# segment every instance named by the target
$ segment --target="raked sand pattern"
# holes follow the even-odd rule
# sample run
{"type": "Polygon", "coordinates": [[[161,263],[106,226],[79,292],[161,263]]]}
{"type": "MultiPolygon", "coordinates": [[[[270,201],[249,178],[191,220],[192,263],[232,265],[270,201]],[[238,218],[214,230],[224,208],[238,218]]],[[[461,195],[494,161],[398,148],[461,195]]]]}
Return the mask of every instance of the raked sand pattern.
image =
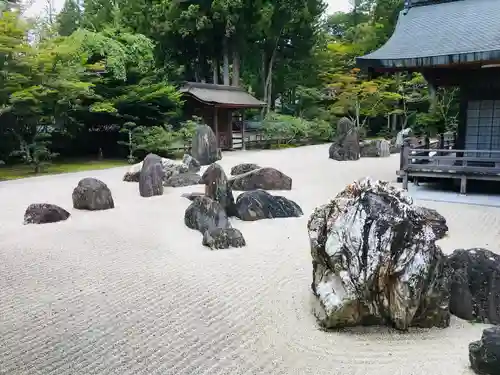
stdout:
{"type": "MultiPolygon", "coordinates": [[[[145,199],[139,196],[137,183],[122,183],[124,168],[101,171],[34,178],[27,180],[0,183],[0,374],[53,375],[130,374],[195,375],[199,374],[424,375],[472,374],[468,367],[468,343],[479,338],[484,325],[470,323],[453,318],[449,329],[413,330],[409,333],[400,333],[384,328],[362,328],[336,332],[324,332],[318,329],[309,309],[311,274],[311,261],[306,224],[312,210],[332,197],[354,180],[366,176],[393,181],[400,156],[343,163],[328,160],[328,144],[277,151],[254,151],[225,153],[221,162],[227,173],[236,163],[249,162],[277,168],[293,178],[293,190],[279,193],[298,202],[306,214],[300,219],[280,219],[251,222],[231,221],[244,234],[248,247],[213,252],[202,246],[200,234],[185,227],[182,214],[190,202],[180,196],[183,192],[202,191],[204,187],[166,188],[163,196],[145,199]],[[82,177],[95,177],[103,180],[112,190],[116,209],[99,212],[84,212],[72,209],[71,192],[82,177]],[[29,203],[54,202],[73,214],[65,223],[22,226],[24,211],[29,203]]],[[[440,242],[446,253],[460,247],[484,246],[496,252],[500,251],[500,208],[430,202],[420,202],[443,213],[448,221],[451,235],[440,242]]]]}

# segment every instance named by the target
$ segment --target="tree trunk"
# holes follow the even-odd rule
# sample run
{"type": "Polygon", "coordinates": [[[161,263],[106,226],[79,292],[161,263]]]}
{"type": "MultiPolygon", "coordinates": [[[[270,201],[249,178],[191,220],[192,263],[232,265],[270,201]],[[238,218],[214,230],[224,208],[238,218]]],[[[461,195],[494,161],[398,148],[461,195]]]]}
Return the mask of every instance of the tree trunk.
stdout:
{"type": "Polygon", "coordinates": [[[219,82],[219,62],[217,59],[213,59],[212,62],[213,78],[213,82],[214,84],[218,84],[219,82]]]}
{"type": "Polygon", "coordinates": [[[264,98],[266,103],[266,107],[264,108],[263,109],[263,115],[269,113],[271,107],[272,89],[272,81],[273,67],[276,56],[277,50],[277,45],[276,45],[271,56],[268,67],[264,89],[264,98]]]}
{"type": "Polygon", "coordinates": [[[239,87],[240,83],[240,68],[241,64],[240,60],[240,56],[239,52],[235,46],[233,53],[233,76],[232,85],[236,87],[239,87]]]}
{"type": "Polygon", "coordinates": [[[224,35],[223,42],[223,84],[226,85],[230,85],[229,68],[229,58],[228,43],[228,39],[226,35],[224,35]]]}

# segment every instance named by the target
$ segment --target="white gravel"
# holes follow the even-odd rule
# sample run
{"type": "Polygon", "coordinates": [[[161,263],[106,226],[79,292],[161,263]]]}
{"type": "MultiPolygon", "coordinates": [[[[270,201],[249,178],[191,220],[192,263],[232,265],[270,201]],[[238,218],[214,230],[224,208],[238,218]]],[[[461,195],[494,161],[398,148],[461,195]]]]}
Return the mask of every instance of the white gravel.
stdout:
{"type": "MultiPolygon", "coordinates": [[[[368,175],[374,178],[394,180],[399,157],[340,163],[328,159],[328,144],[277,151],[255,151],[225,153],[221,163],[227,171],[236,163],[251,162],[280,169],[293,178],[293,190],[282,194],[300,203],[306,215],[298,219],[279,219],[248,223],[233,221],[245,236],[248,247],[212,252],[201,245],[201,234],[184,226],[183,214],[190,201],[181,197],[182,192],[203,191],[202,187],[166,188],[164,196],[146,199],[139,196],[137,183],[121,182],[126,168],[43,177],[0,183],[0,374],[121,374],[187,374],[219,374],[410,375],[415,374],[448,375],[473,374],[468,368],[468,343],[479,338],[484,326],[453,319],[451,328],[414,331],[404,334],[383,328],[365,328],[329,333],[318,330],[310,311],[311,260],[306,227],[308,216],[316,206],[325,202],[354,180],[368,175]],[[100,212],[84,212],[71,209],[71,192],[82,177],[95,177],[103,180],[112,189],[116,209],[100,212]],[[55,224],[22,226],[23,214],[29,203],[56,203],[72,213],[68,221],[55,224]]],[[[500,210],[496,208],[425,202],[429,206],[437,209],[449,220],[450,236],[441,242],[447,253],[458,247],[486,246],[497,252],[500,236],[500,210]]]]}

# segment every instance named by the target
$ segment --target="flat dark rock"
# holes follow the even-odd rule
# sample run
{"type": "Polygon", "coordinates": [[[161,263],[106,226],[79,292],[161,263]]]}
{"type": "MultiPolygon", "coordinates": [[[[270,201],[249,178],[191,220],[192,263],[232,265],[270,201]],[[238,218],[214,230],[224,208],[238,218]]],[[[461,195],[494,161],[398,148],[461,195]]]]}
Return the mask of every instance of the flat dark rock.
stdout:
{"type": "Polygon", "coordinates": [[[78,185],[74,190],[72,195],[73,205],[74,209],[91,210],[105,210],[114,208],[114,203],[111,192],[105,183],[95,178],[85,178],[79,181],[78,185]]]}
{"type": "Polygon", "coordinates": [[[164,182],[164,186],[169,187],[180,187],[191,186],[195,185],[202,184],[201,176],[195,173],[191,172],[176,174],[169,178],[164,182]]]}
{"type": "Polygon", "coordinates": [[[163,181],[165,176],[165,172],[163,168],[162,162],[162,158],[160,156],[153,154],[148,154],[144,160],[140,174],[139,185],[139,192],[142,197],[149,197],[162,195],[164,190],[163,187],[163,181]]]}
{"type": "Polygon", "coordinates": [[[242,234],[238,229],[234,228],[217,228],[206,231],[203,236],[202,244],[213,249],[227,249],[232,247],[237,248],[246,246],[246,242],[242,234]]]}
{"type": "Polygon", "coordinates": [[[500,325],[500,255],[494,253],[488,250],[479,248],[467,249],[469,250],[461,249],[456,250],[448,257],[448,262],[453,271],[450,298],[450,309],[451,313],[462,319],[500,325]]]}
{"type": "Polygon", "coordinates": [[[128,182],[139,182],[140,176],[140,171],[138,172],[126,172],[123,178],[123,181],[128,182]]]}
{"type": "Polygon", "coordinates": [[[248,191],[260,189],[267,190],[291,190],[292,186],[292,179],[277,169],[266,167],[264,168],[256,169],[246,173],[232,177],[229,182],[233,190],[242,191],[248,191]]]}
{"type": "Polygon", "coordinates": [[[330,202],[316,209],[310,217],[308,225],[313,267],[312,291],[314,296],[313,311],[320,325],[325,328],[338,328],[363,325],[386,325],[405,331],[410,327],[447,327],[450,321],[449,302],[449,289],[451,269],[447,265],[447,259],[436,244],[437,237],[429,231],[430,223],[413,204],[412,199],[402,191],[385,182],[366,179],[349,185],[330,202]]]}
{"type": "Polygon", "coordinates": [[[205,195],[204,193],[192,192],[190,193],[183,193],[181,196],[190,200],[190,201],[194,201],[195,199],[200,197],[204,197],[205,195]]]}
{"type": "Polygon", "coordinates": [[[234,176],[244,174],[249,172],[253,170],[261,168],[259,165],[251,163],[243,163],[235,166],[231,168],[230,174],[234,176]]]}
{"type": "Polygon", "coordinates": [[[191,155],[193,157],[198,161],[201,166],[209,165],[221,159],[220,150],[218,149],[218,145],[216,137],[212,129],[207,125],[199,125],[197,128],[192,140],[191,155]]]}
{"type": "Polygon", "coordinates": [[[303,215],[302,209],[293,201],[281,196],[274,196],[263,190],[256,190],[242,193],[238,196],[235,207],[236,209],[236,216],[242,220],[247,221],[252,221],[265,219],[282,218],[299,217],[303,215]]]}
{"type": "Polygon", "coordinates": [[[24,224],[39,224],[52,223],[67,220],[71,214],[64,209],[54,204],[43,203],[41,204],[33,204],[29,205],[25,212],[24,217],[24,224]]]}
{"type": "Polygon", "coordinates": [[[469,359],[471,364],[471,368],[478,374],[487,375],[500,375],[500,327],[493,327],[493,328],[484,329],[481,340],[473,342],[469,344],[469,359]]]}

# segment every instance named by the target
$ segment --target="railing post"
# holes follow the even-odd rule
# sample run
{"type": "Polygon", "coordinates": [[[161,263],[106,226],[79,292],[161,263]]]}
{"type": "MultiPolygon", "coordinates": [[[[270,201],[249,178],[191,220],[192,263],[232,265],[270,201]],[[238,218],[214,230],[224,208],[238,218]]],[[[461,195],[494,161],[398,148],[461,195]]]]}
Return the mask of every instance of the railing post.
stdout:
{"type": "MultiPolygon", "coordinates": [[[[439,145],[439,149],[445,149],[445,140],[444,133],[441,133],[440,136],[439,145]]],[[[442,152],[439,152],[436,154],[442,156],[442,152]]]]}

